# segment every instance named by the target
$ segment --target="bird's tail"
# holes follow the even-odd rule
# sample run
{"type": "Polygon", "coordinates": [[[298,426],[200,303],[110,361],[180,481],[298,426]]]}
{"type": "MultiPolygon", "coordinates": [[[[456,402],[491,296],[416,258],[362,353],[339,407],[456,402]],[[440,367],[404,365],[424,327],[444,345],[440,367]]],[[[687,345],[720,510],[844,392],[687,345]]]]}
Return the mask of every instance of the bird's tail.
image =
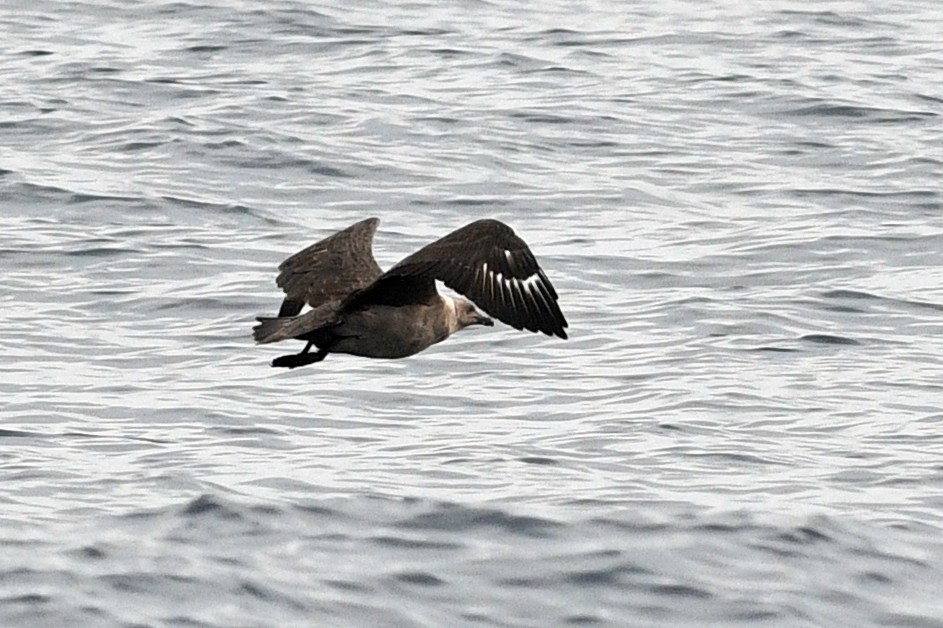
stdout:
{"type": "Polygon", "coordinates": [[[292,317],[257,317],[259,324],[253,327],[253,334],[254,340],[258,343],[268,343],[275,342],[292,337],[285,335],[284,331],[292,321],[292,317]]]}
{"type": "Polygon", "coordinates": [[[299,337],[332,324],[336,324],[335,316],[337,311],[337,306],[336,302],[330,302],[298,316],[286,317],[257,317],[258,324],[253,329],[253,337],[257,343],[270,343],[299,337]]]}

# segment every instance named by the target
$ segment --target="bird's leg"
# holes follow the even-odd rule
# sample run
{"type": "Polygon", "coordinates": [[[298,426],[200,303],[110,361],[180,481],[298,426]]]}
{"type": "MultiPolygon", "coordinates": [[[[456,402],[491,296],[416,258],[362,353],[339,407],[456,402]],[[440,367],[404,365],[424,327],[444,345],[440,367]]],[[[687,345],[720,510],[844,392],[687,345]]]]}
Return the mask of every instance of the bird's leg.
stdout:
{"type": "Polygon", "coordinates": [[[291,369],[322,361],[328,355],[328,351],[324,350],[320,350],[314,353],[307,353],[310,347],[306,347],[306,349],[300,353],[282,356],[275,359],[272,363],[272,367],[283,367],[291,369]]]}
{"type": "Polygon", "coordinates": [[[305,347],[300,353],[301,354],[307,354],[310,350],[313,345],[313,341],[308,341],[306,346],[305,347]]]}

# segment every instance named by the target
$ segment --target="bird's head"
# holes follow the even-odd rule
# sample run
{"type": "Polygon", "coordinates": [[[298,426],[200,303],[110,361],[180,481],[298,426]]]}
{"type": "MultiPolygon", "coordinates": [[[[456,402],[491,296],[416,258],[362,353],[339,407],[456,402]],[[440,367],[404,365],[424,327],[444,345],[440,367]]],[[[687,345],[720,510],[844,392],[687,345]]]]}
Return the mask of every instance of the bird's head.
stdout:
{"type": "Polygon", "coordinates": [[[472,302],[462,298],[454,298],[446,297],[452,320],[450,321],[451,333],[472,325],[494,326],[494,322],[490,317],[478,310],[472,302]]]}

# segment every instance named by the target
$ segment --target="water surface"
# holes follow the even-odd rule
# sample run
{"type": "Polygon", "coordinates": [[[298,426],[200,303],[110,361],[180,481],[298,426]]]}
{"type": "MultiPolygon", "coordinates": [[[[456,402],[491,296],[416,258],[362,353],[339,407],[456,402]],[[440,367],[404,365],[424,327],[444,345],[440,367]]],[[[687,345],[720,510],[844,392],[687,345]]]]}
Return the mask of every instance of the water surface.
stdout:
{"type": "Polygon", "coordinates": [[[943,626],[943,464],[943,283],[941,23],[934,3],[774,3],[760,8],[723,2],[626,7],[616,4],[415,3],[354,7],[277,2],[13,2],[0,9],[0,139],[0,379],[1,501],[0,624],[14,626],[565,626],[943,626]],[[507,221],[530,243],[557,288],[571,327],[568,342],[502,328],[468,330],[406,361],[372,361],[334,354],[321,364],[283,373],[267,366],[283,347],[251,345],[253,318],[278,311],[275,268],[287,255],[368,215],[382,218],[375,254],[384,267],[450,230],[485,215],[507,221]]]}

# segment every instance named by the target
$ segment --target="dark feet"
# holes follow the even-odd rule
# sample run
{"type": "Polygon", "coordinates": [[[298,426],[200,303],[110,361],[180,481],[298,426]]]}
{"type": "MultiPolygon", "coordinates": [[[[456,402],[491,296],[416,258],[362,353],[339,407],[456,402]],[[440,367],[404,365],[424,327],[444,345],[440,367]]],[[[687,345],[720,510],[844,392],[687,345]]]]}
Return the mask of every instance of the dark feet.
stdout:
{"type": "Polygon", "coordinates": [[[315,353],[303,353],[287,355],[276,358],[272,363],[272,367],[283,367],[291,369],[302,366],[318,362],[324,359],[328,353],[327,351],[319,351],[315,353]]]}

